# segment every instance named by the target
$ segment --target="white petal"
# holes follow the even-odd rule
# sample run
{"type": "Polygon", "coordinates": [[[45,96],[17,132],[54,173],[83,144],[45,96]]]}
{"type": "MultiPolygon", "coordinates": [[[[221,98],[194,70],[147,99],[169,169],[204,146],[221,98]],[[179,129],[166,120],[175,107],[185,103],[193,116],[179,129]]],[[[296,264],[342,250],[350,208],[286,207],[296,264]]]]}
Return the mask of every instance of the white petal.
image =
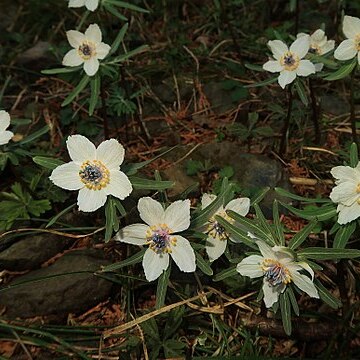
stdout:
{"type": "Polygon", "coordinates": [[[86,0],[69,0],[69,2],[68,7],[71,8],[76,8],[84,6],[86,0]]]}
{"type": "Polygon", "coordinates": [[[300,60],[298,68],[296,70],[296,74],[300,76],[307,76],[311,74],[314,74],[316,71],[315,65],[310,61],[308,60],[300,60]]]}
{"type": "Polygon", "coordinates": [[[360,195],[357,191],[357,186],[358,184],[353,181],[347,181],[339,184],[333,188],[330,194],[330,198],[333,202],[338,203],[340,203],[347,206],[351,206],[354,202],[356,202],[360,195]]]}
{"type": "Polygon", "coordinates": [[[331,169],[331,174],[334,178],[339,180],[342,181],[353,181],[358,178],[359,178],[359,183],[360,181],[359,172],[355,169],[349,166],[338,166],[331,169]]]}
{"type": "Polygon", "coordinates": [[[250,255],[242,260],[237,266],[237,271],[243,276],[247,276],[251,278],[255,278],[263,276],[263,272],[261,268],[261,265],[264,259],[264,258],[258,255],[250,255]]]}
{"type": "Polygon", "coordinates": [[[71,190],[78,190],[84,187],[84,185],[81,181],[79,174],[80,167],[74,162],[70,162],[59,166],[53,170],[51,176],[49,177],[52,182],[56,185],[64,189],[71,190]]]}
{"type": "Polygon", "coordinates": [[[311,280],[305,275],[301,274],[297,272],[291,272],[291,277],[294,283],[298,288],[306,293],[311,297],[315,298],[319,298],[318,292],[315,286],[311,280]]]}
{"type": "Polygon", "coordinates": [[[346,206],[341,204],[338,205],[338,209],[339,213],[338,220],[337,222],[342,225],[350,222],[356,219],[360,216],[360,205],[356,202],[350,206],[346,206]]]}
{"type": "Polygon", "coordinates": [[[114,170],[110,172],[110,181],[109,183],[104,189],[107,195],[112,195],[122,200],[129,196],[133,189],[132,185],[130,181],[126,175],[123,172],[114,170]]]}
{"type": "Polygon", "coordinates": [[[88,160],[96,160],[96,150],[95,145],[91,142],[85,137],[81,135],[72,135],[68,137],[68,138],[66,143],[70,158],[76,163],[80,165],[84,162],[88,160]]]}
{"type": "Polygon", "coordinates": [[[217,197],[216,195],[212,194],[205,193],[202,195],[201,204],[201,208],[204,209],[212,203],[217,197]]]}
{"type": "Polygon", "coordinates": [[[290,51],[293,53],[297,54],[297,55],[300,59],[304,57],[308,53],[310,45],[310,36],[302,36],[294,41],[290,47],[290,51]]]}
{"type": "Polygon", "coordinates": [[[231,210],[243,216],[247,215],[249,211],[250,205],[250,199],[248,198],[239,198],[231,200],[225,207],[225,210],[231,210]]]}
{"type": "Polygon", "coordinates": [[[273,73],[280,72],[283,70],[283,67],[278,60],[270,60],[263,64],[263,69],[265,70],[273,73]]]}
{"type": "Polygon", "coordinates": [[[91,24],[87,29],[85,32],[85,35],[87,39],[96,44],[101,43],[102,37],[101,31],[98,25],[96,24],[91,24]]]}
{"type": "Polygon", "coordinates": [[[281,72],[278,78],[278,82],[280,86],[284,89],[286,85],[291,83],[295,80],[296,76],[296,75],[295,71],[289,71],[285,70],[281,72]]]}
{"type": "Polygon", "coordinates": [[[324,40],[325,36],[325,32],[321,29],[319,29],[315,31],[311,36],[311,41],[313,41],[317,43],[318,43],[324,40]]]}
{"type": "Polygon", "coordinates": [[[314,272],[312,268],[305,262],[298,262],[300,263],[296,263],[308,272],[311,276],[311,279],[313,282],[314,278],[314,272]]]}
{"type": "Polygon", "coordinates": [[[107,197],[107,196],[104,190],[91,190],[85,187],[79,191],[77,202],[80,211],[87,212],[92,212],[98,209],[104,205],[106,201],[107,197]]]}
{"type": "Polygon", "coordinates": [[[119,166],[123,163],[125,151],[123,146],[115,139],[111,139],[102,142],[98,147],[96,151],[96,158],[102,162],[110,170],[119,170],[119,166]]]}
{"type": "Polygon", "coordinates": [[[268,41],[268,43],[267,43],[272,52],[275,59],[278,60],[288,51],[288,49],[287,45],[283,42],[279,40],[271,40],[273,41],[268,41]]]}
{"type": "Polygon", "coordinates": [[[266,307],[269,308],[275,303],[278,301],[278,300],[280,289],[271,285],[264,279],[263,283],[263,287],[262,287],[264,295],[264,302],[266,307]]]}
{"type": "Polygon", "coordinates": [[[355,44],[353,40],[348,39],[343,41],[342,41],[338,47],[336,49],[334,53],[334,57],[339,60],[348,60],[354,58],[358,52],[355,46],[355,44]]]}
{"type": "Polygon", "coordinates": [[[0,132],[4,131],[9,127],[10,123],[10,117],[9,113],[3,110],[1,110],[0,113],[0,132]]]}
{"type": "Polygon", "coordinates": [[[174,232],[179,232],[188,229],[190,225],[190,200],[179,200],[174,202],[165,210],[164,219],[164,223],[174,232]]]}
{"type": "Polygon", "coordinates": [[[81,65],[84,61],[79,54],[77,49],[72,49],[66,53],[62,61],[62,65],[67,66],[77,66],[81,65]]]}
{"type": "Polygon", "coordinates": [[[343,32],[346,37],[350,39],[354,39],[356,36],[360,34],[360,19],[356,17],[348,16],[344,16],[343,25],[343,32]]]}
{"type": "Polygon", "coordinates": [[[78,31],[74,30],[71,30],[66,32],[67,38],[70,44],[73,48],[78,49],[79,47],[83,42],[85,38],[84,34],[78,31]]]}
{"type": "Polygon", "coordinates": [[[7,130],[5,131],[0,132],[0,145],[4,145],[7,144],[14,135],[13,132],[7,130]]]}
{"type": "Polygon", "coordinates": [[[144,269],[146,280],[151,281],[155,280],[161,275],[163,271],[167,269],[169,265],[169,255],[167,254],[158,254],[149,248],[150,249],[147,249],[144,255],[142,263],[144,269]]]}
{"type": "Polygon", "coordinates": [[[256,244],[257,244],[262,255],[265,259],[277,259],[277,257],[275,253],[270,246],[265,243],[264,241],[260,240],[255,240],[256,244]]]}
{"type": "Polygon", "coordinates": [[[84,61],[84,69],[86,74],[90,76],[91,76],[95,75],[99,68],[99,61],[95,58],[91,58],[88,60],[84,61]]]}
{"type": "Polygon", "coordinates": [[[118,232],[116,234],[114,238],[114,240],[120,241],[126,243],[137,245],[144,245],[146,242],[146,236],[147,230],[150,228],[146,225],[142,224],[133,224],[128,226],[127,226],[122,229],[118,232]]]}
{"type": "Polygon", "coordinates": [[[297,39],[298,38],[305,36],[308,36],[308,34],[304,33],[298,33],[297,35],[297,39]]]}
{"type": "Polygon", "coordinates": [[[147,224],[151,226],[160,224],[164,223],[164,210],[161,204],[157,201],[149,197],[143,197],[139,199],[138,204],[138,209],[141,219],[147,224]]]}
{"type": "Polygon", "coordinates": [[[357,56],[358,60],[358,64],[360,65],[360,52],[358,52],[357,56]]]}
{"type": "Polygon", "coordinates": [[[335,42],[334,40],[330,40],[326,42],[321,48],[321,55],[323,55],[331,51],[335,48],[335,42]]]}
{"type": "Polygon", "coordinates": [[[315,71],[318,72],[322,71],[324,64],[322,63],[318,63],[314,64],[315,66],[315,71]]]}
{"type": "Polygon", "coordinates": [[[99,0],[86,0],[86,3],[85,4],[87,9],[91,11],[97,10],[95,9],[99,6],[98,5],[99,0]]]}
{"type": "Polygon", "coordinates": [[[227,240],[222,240],[216,239],[210,236],[209,235],[206,241],[206,251],[209,258],[210,262],[212,262],[217,259],[225,252],[227,244],[227,240]]]}
{"type": "Polygon", "coordinates": [[[109,52],[111,48],[110,46],[104,43],[101,43],[96,46],[96,58],[99,59],[104,59],[107,55],[109,52]]]}
{"type": "Polygon", "coordinates": [[[171,247],[172,252],[170,254],[174,261],[182,272],[194,272],[196,269],[196,260],[194,251],[190,244],[188,240],[183,237],[179,235],[176,235],[176,246],[171,247]]]}

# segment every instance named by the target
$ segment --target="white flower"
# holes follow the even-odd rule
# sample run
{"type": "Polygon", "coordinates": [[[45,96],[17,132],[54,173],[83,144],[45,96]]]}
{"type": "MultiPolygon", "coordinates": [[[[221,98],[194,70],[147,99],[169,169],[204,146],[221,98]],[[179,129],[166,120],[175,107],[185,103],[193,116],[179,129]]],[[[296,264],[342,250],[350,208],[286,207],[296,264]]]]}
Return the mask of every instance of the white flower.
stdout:
{"type": "Polygon", "coordinates": [[[88,10],[93,11],[98,7],[99,0],[69,0],[68,8],[77,8],[85,6],[88,10]]]}
{"type": "Polygon", "coordinates": [[[122,200],[128,196],[132,191],[132,186],[128,178],[119,168],[123,161],[125,152],[123,147],[117,140],[113,139],[107,140],[101,143],[97,148],[85,137],[81,135],[73,135],[68,137],[67,142],[67,147],[72,161],[59,166],[53,170],[50,179],[55,185],[68,190],[79,190],[77,202],[80,211],[91,212],[96,210],[105,204],[108,195],[112,195],[122,200]]]}
{"type": "Polygon", "coordinates": [[[269,308],[278,301],[279,294],[285,291],[287,285],[292,282],[301,290],[308,294],[310,297],[319,298],[318,291],[313,283],[314,273],[308,264],[304,262],[295,262],[293,257],[287,250],[287,248],[278,246],[270,247],[263,241],[257,239],[256,243],[258,246],[262,256],[258,255],[252,255],[243,259],[237,266],[237,271],[242,275],[252,278],[263,277],[263,285],[264,301],[267,308],[269,308]],[[311,279],[307,276],[299,272],[304,269],[311,275],[311,279]]]}
{"type": "Polygon", "coordinates": [[[348,60],[354,58],[357,54],[358,60],[359,65],[360,63],[360,19],[356,17],[348,16],[344,16],[343,27],[343,32],[347,39],[341,42],[337,48],[334,53],[334,57],[339,60],[348,60]]]}
{"type": "MultiPolygon", "coordinates": [[[[229,222],[233,224],[235,220],[230,217],[226,214],[226,210],[231,210],[238,213],[243,216],[247,215],[250,205],[250,198],[238,198],[230,201],[224,208],[222,205],[218,208],[213,216],[206,225],[205,223],[206,228],[205,232],[208,234],[206,247],[206,251],[211,262],[219,258],[225,251],[227,244],[227,240],[231,238],[224,228],[215,220],[215,215],[219,215],[229,222]]],[[[210,205],[216,199],[216,195],[209,194],[205,193],[202,197],[202,209],[203,209],[210,205]]]]}
{"type": "Polygon", "coordinates": [[[9,127],[10,123],[10,117],[9,113],[3,110],[1,110],[0,113],[0,145],[4,145],[7,144],[14,135],[13,132],[6,130],[9,127]]]}
{"type": "MultiPolygon", "coordinates": [[[[320,29],[319,29],[314,32],[314,33],[310,35],[310,47],[308,52],[311,54],[318,55],[324,55],[333,50],[335,46],[335,41],[333,40],[327,40],[327,36],[326,36],[324,31],[320,29]]],[[[322,70],[324,64],[320,63],[315,63],[317,64],[314,64],[317,72],[322,70]]],[[[307,36],[307,34],[303,33],[299,33],[296,38],[304,37],[302,36],[307,36]]]]}
{"type": "Polygon", "coordinates": [[[268,45],[273,53],[274,60],[270,60],[263,65],[263,69],[272,73],[281,72],[278,78],[278,82],[282,88],[291,83],[295,80],[296,76],[307,76],[316,72],[315,67],[311,61],[302,59],[306,56],[310,47],[310,37],[308,36],[303,36],[295,40],[292,44],[289,49],[285,43],[279,40],[268,41],[268,45]]]}
{"type": "Polygon", "coordinates": [[[336,186],[331,190],[330,198],[333,202],[338,203],[337,212],[339,213],[338,220],[338,224],[345,224],[354,220],[360,216],[360,162],[355,169],[349,166],[339,166],[332,168],[331,173],[336,180],[335,181],[336,186]]]}
{"type": "Polygon", "coordinates": [[[66,53],[63,59],[62,64],[66,66],[78,66],[84,63],[84,69],[87,75],[92,76],[98,71],[99,65],[99,59],[101,60],[106,57],[110,50],[110,46],[102,42],[102,36],[100,28],[97,24],[90,24],[84,34],[78,31],[73,30],[67,31],[66,35],[70,44],[74,48],[67,53],[66,53]]]}
{"type": "Polygon", "coordinates": [[[190,225],[190,201],[188,200],[174,202],[164,210],[161,204],[149,197],[142,197],[137,204],[141,219],[148,225],[142,224],[135,224],[127,226],[118,232],[115,237],[115,240],[131,244],[140,245],[150,245],[144,255],[142,263],[147,281],[152,281],[158,278],[169,265],[169,253],[181,271],[186,272],[194,272],[196,268],[195,258],[195,254],[188,240],[181,236],[174,233],[186,230],[190,225]]]}

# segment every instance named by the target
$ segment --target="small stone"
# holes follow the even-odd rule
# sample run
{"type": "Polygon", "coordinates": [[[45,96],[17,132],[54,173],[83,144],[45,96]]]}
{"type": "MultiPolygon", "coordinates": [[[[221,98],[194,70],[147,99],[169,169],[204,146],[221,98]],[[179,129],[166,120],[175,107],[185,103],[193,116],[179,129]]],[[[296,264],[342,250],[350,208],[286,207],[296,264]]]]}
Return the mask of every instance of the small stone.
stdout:
{"type": "Polygon", "coordinates": [[[84,312],[98,303],[107,298],[110,294],[112,283],[94,274],[101,266],[109,264],[111,262],[105,259],[104,260],[102,251],[92,249],[78,250],[66,254],[60,258],[53,264],[47,267],[32,271],[11,281],[7,286],[19,285],[15,287],[7,289],[4,286],[1,290],[0,305],[5,306],[6,310],[4,316],[11,319],[19,317],[24,318],[49,315],[54,314],[66,314],[71,313],[84,312]],[[38,281],[21,284],[19,283],[39,279],[38,281]]]}

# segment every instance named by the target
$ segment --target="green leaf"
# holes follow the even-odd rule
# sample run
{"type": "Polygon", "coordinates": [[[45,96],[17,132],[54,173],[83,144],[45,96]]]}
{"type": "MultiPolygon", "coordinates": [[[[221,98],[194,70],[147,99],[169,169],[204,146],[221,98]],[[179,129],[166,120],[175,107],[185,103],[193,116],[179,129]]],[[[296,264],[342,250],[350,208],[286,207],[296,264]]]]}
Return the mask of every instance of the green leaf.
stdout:
{"type": "Polygon", "coordinates": [[[198,268],[205,274],[209,276],[211,276],[213,275],[213,271],[211,268],[210,263],[205,260],[198,252],[195,252],[196,258],[196,263],[198,268]]]}
{"type": "Polygon", "coordinates": [[[289,243],[288,247],[293,250],[297,249],[307,238],[312,231],[318,223],[317,219],[314,219],[309,223],[300,231],[293,236],[289,243]]]}
{"type": "Polygon", "coordinates": [[[314,247],[308,247],[310,248],[303,249],[298,252],[298,256],[299,256],[316,260],[326,260],[347,259],[351,259],[355,258],[360,257],[360,250],[356,249],[341,249],[314,247]]]}
{"type": "Polygon", "coordinates": [[[113,202],[112,201],[111,197],[109,197],[106,203],[105,208],[105,216],[106,220],[105,229],[105,242],[107,242],[111,239],[114,229],[116,232],[115,228],[119,226],[119,222],[116,215],[116,208],[113,202]]]}
{"type": "Polygon", "coordinates": [[[280,295],[280,307],[282,319],[283,326],[285,333],[289,336],[290,336],[292,331],[291,316],[291,305],[289,297],[287,292],[284,292],[284,293],[280,295]]]}
{"type": "Polygon", "coordinates": [[[139,12],[145,13],[149,13],[149,11],[145,9],[127,2],[122,1],[118,0],[105,0],[104,3],[107,4],[107,3],[116,6],[139,12]]]}
{"type": "Polygon", "coordinates": [[[298,94],[300,99],[305,106],[306,108],[309,104],[307,96],[306,91],[303,85],[302,80],[301,81],[298,77],[295,82],[295,88],[298,94]]]}
{"type": "Polygon", "coordinates": [[[128,19],[123,15],[113,6],[110,3],[104,2],[103,5],[106,10],[116,17],[123,21],[128,21],[128,19]]]}
{"type": "Polygon", "coordinates": [[[95,77],[92,78],[90,82],[91,94],[89,102],[89,115],[92,116],[96,106],[98,102],[98,100],[100,93],[101,82],[101,78],[98,73],[97,75],[96,73],[95,77]]]}
{"type": "Polygon", "coordinates": [[[340,227],[335,236],[334,242],[333,244],[333,248],[342,249],[346,247],[348,241],[356,229],[356,223],[357,222],[353,221],[351,222],[341,226],[340,227]]]}
{"type": "Polygon", "coordinates": [[[115,58],[110,61],[106,62],[107,65],[112,64],[114,64],[125,61],[125,60],[149,49],[149,46],[147,45],[143,45],[139,47],[115,58]]]}
{"type": "Polygon", "coordinates": [[[352,143],[350,147],[350,166],[354,168],[358,165],[359,161],[358,156],[358,148],[356,143],[352,143]]]}
{"type": "Polygon", "coordinates": [[[50,126],[46,125],[45,126],[38,130],[32,133],[25,138],[21,141],[18,143],[22,145],[29,143],[30,143],[37,139],[43,135],[49,132],[49,127],[50,126]]]}
{"type": "Polygon", "coordinates": [[[273,83],[277,81],[278,77],[276,77],[274,78],[268,79],[261,82],[260,82],[253,84],[243,86],[246,88],[259,87],[260,87],[268,85],[273,83]]]}
{"type": "Polygon", "coordinates": [[[144,248],[132,256],[120,262],[115,263],[107,266],[103,266],[100,271],[101,272],[112,272],[121,268],[136,264],[141,262],[143,258],[146,249],[144,248]]]}
{"type": "Polygon", "coordinates": [[[277,239],[277,242],[282,246],[286,245],[285,244],[285,239],[283,231],[283,227],[280,221],[278,205],[278,201],[275,199],[273,203],[273,219],[275,230],[275,235],[277,239]]]}
{"type": "Polygon", "coordinates": [[[49,221],[45,227],[45,228],[49,228],[51,226],[60,218],[65,214],[75,207],[76,205],[76,203],[75,203],[64,209],[59,213],[57,214],[52,218],[49,221]]]}
{"type": "Polygon", "coordinates": [[[337,309],[341,307],[342,307],[342,305],[341,301],[332,295],[322,284],[319,280],[315,279],[314,282],[318,290],[319,295],[321,300],[325,302],[327,304],[332,308],[336,310],[337,309]]]}
{"type": "Polygon", "coordinates": [[[81,69],[83,67],[81,66],[77,66],[75,67],[71,67],[59,68],[42,70],[41,73],[46,75],[61,74],[75,72],[81,69]]]}
{"type": "Polygon", "coordinates": [[[171,263],[170,261],[168,268],[164,271],[163,271],[158,280],[157,286],[156,297],[156,304],[154,308],[159,309],[164,306],[165,302],[166,295],[169,282],[169,279],[171,271],[171,263]]]}
{"type": "Polygon", "coordinates": [[[295,295],[291,286],[287,286],[286,291],[295,314],[298,316],[299,316],[299,309],[297,301],[295,295]]]}
{"type": "Polygon", "coordinates": [[[243,65],[247,68],[247,69],[256,71],[263,72],[265,71],[262,66],[263,65],[258,65],[247,63],[243,65]]]}
{"type": "Polygon", "coordinates": [[[318,203],[331,203],[333,202],[329,199],[322,199],[306,198],[292,193],[286,190],[279,187],[276,187],[275,190],[278,194],[284,197],[303,202],[318,203]]]}
{"type": "Polygon", "coordinates": [[[257,204],[261,202],[266,195],[270,189],[270,187],[265,187],[256,193],[251,200],[251,205],[257,204]]]}
{"type": "Polygon", "coordinates": [[[236,269],[236,265],[234,266],[233,266],[220,272],[213,277],[213,281],[216,282],[221,281],[229,277],[234,277],[232,276],[238,275],[239,277],[239,274],[236,269]]]}
{"type": "Polygon", "coordinates": [[[293,207],[282,202],[280,202],[282,206],[283,206],[295,215],[308,220],[312,220],[316,218],[320,221],[324,221],[330,219],[335,216],[336,216],[337,213],[336,208],[334,205],[325,205],[321,207],[319,207],[315,209],[308,209],[300,210],[293,207]]]}
{"type": "Polygon", "coordinates": [[[84,75],[84,76],[75,88],[66,98],[61,105],[63,107],[71,103],[82,90],[86,87],[90,80],[90,78],[88,75],[84,75]]]}
{"type": "Polygon", "coordinates": [[[354,59],[353,61],[339,68],[338,70],[324,78],[325,80],[332,81],[341,79],[349,75],[355,67],[357,64],[357,59],[354,59]]]}
{"type": "Polygon", "coordinates": [[[254,204],[254,208],[256,213],[256,219],[259,224],[267,233],[271,242],[271,243],[276,244],[276,241],[277,237],[273,229],[269,223],[264,216],[259,206],[260,205],[254,204]]]}
{"type": "Polygon", "coordinates": [[[127,23],[123,25],[113,43],[111,46],[110,52],[109,52],[108,56],[109,56],[116,52],[118,49],[120,45],[123,40],[128,28],[129,24],[127,23]]]}
{"type": "Polygon", "coordinates": [[[59,159],[46,157],[42,156],[35,156],[34,158],[33,156],[33,161],[37,164],[47,169],[53,170],[54,169],[59,166],[64,164],[64,162],[63,161],[59,159]]]}
{"type": "Polygon", "coordinates": [[[129,179],[135,189],[150,190],[164,190],[170,188],[174,186],[174,182],[170,181],[159,181],[143,178],[133,176],[129,176],[129,179]]]}

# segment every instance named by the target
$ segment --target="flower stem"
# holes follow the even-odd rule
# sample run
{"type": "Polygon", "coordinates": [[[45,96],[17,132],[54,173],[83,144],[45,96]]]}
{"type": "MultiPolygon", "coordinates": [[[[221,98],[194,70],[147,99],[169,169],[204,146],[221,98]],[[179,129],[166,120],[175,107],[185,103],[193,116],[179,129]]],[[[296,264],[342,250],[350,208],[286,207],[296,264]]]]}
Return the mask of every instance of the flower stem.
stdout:
{"type": "Polygon", "coordinates": [[[321,139],[321,134],[319,120],[319,107],[317,104],[315,90],[313,84],[313,82],[311,78],[309,78],[309,87],[311,100],[312,112],[312,119],[314,127],[315,133],[315,141],[316,143],[320,143],[321,139]]]}
{"type": "Polygon", "coordinates": [[[289,127],[292,109],[293,96],[292,91],[292,85],[291,83],[288,87],[288,108],[287,113],[282,131],[282,135],[279,150],[280,154],[282,154],[286,153],[287,147],[287,143],[289,127]]]}
{"type": "Polygon", "coordinates": [[[103,126],[104,136],[104,140],[110,139],[109,138],[109,133],[108,116],[106,108],[106,94],[103,82],[101,82],[100,90],[101,104],[101,112],[103,120],[103,126]]]}
{"type": "Polygon", "coordinates": [[[358,145],[357,135],[356,130],[355,108],[354,101],[354,79],[357,66],[355,66],[351,74],[350,81],[350,119],[352,132],[353,142],[357,144],[358,145]]]}

